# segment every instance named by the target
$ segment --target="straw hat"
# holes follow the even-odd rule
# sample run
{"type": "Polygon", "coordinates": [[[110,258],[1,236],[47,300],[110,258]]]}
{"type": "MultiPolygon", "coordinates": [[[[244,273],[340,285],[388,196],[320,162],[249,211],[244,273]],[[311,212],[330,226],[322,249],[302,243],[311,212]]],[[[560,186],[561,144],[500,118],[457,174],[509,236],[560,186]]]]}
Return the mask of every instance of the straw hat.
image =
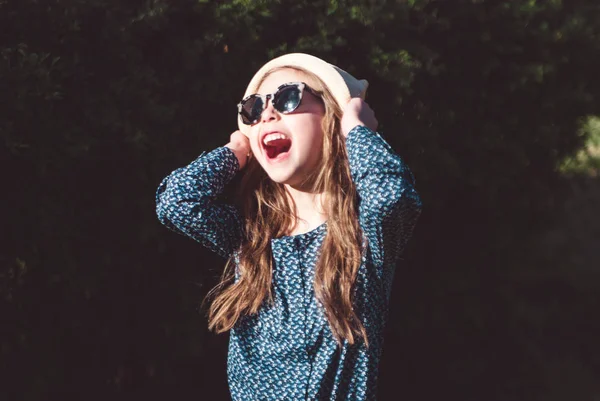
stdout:
{"type": "MultiPolygon", "coordinates": [[[[301,53],[290,53],[271,60],[261,67],[251,80],[247,88],[243,97],[244,98],[257,92],[259,84],[265,74],[274,68],[285,66],[300,67],[313,73],[320,78],[330,91],[342,110],[351,98],[356,97],[365,98],[368,85],[366,80],[359,80],[340,68],[312,55],[301,53]]],[[[238,114],[238,124],[240,131],[244,134],[248,136],[249,126],[244,124],[238,114]]]]}

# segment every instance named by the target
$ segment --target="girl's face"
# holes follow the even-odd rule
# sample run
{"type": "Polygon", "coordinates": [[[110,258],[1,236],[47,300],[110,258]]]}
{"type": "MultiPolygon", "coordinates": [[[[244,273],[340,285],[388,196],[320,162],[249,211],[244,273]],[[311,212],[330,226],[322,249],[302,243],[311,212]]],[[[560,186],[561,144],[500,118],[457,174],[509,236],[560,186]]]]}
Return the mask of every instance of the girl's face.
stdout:
{"type": "MultiPolygon", "coordinates": [[[[299,189],[302,183],[320,164],[323,145],[323,136],[322,121],[325,114],[325,108],[320,98],[304,90],[301,102],[297,109],[288,114],[282,114],[273,108],[270,98],[259,121],[250,127],[249,134],[250,145],[254,156],[272,180],[276,182],[286,184],[299,189]]],[[[283,69],[270,74],[258,88],[258,93],[263,95],[275,92],[280,85],[291,82],[303,82],[315,89],[315,82],[301,72],[293,69],[283,69]]]]}

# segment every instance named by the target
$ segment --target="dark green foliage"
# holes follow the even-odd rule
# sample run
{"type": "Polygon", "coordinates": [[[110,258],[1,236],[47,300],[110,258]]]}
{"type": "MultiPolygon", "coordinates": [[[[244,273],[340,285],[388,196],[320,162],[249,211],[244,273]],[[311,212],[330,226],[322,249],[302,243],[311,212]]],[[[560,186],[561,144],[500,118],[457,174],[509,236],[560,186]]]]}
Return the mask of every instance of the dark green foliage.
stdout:
{"type": "MultiPolygon", "coordinates": [[[[412,167],[426,208],[397,276],[381,373],[381,400],[431,400],[440,396],[464,400],[592,400],[600,394],[599,326],[592,319],[599,306],[597,260],[547,256],[553,242],[536,235],[575,229],[559,215],[569,190],[557,167],[582,148],[586,138],[579,129],[585,116],[599,115],[600,7],[595,0],[537,2],[521,0],[391,1],[216,1],[0,0],[0,159],[4,188],[1,205],[4,212],[0,253],[1,378],[7,399],[226,399],[225,367],[226,337],[207,333],[204,312],[195,312],[207,291],[216,284],[224,262],[189,240],[167,231],[154,217],[154,192],[163,176],[194,159],[201,152],[225,144],[235,127],[235,106],[253,73],[268,59],[291,50],[313,53],[371,82],[367,99],[377,114],[383,134],[412,167]]],[[[565,239],[560,243],[565,253],[582,251],[565,239]]]]}

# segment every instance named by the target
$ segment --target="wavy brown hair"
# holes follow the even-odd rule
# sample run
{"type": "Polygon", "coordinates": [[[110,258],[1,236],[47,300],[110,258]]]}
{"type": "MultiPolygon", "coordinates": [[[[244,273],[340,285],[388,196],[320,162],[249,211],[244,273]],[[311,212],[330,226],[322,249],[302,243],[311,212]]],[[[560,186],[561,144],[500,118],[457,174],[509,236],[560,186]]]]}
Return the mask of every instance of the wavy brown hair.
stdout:
{"type": "MultiPolygon", "coordinates": [[[[304,181],[313,193],[322,194],[322,205],[327,216],[327,231],[315,270],[314,288],[316,297],[324,307],[325,314],[338,345],[345,339],[352,345],[361,337],[368,347],[367,332],[353,308],[354,286],[361,261],[363,238],[358,220],[356,188],[351,178],[344,138],[341,132],[340,123],[342,112],[328,89],[316,75],[306,70],[295,67],[279,67],[270,71],[263,78],[278,70],[290,68],[301,72],[316,83],[310,86],[320,95],[326,109],[322,123],[324,135],[320,167],[304,181]]],[[[250,159],[243,174],[239,198],[245,218],[245,237],[237,254],[238,264],[232,257],[227,263],[221,282],[206,297],[215,297],[209,309],[209,329],[219,333],[230,330],[241,316],[256,314],[264,301],[272,303],[272,255],[270,240],[287,234],[296,222],[296,207],[283,184],[273,182],[255,159],[250,159]]]]}

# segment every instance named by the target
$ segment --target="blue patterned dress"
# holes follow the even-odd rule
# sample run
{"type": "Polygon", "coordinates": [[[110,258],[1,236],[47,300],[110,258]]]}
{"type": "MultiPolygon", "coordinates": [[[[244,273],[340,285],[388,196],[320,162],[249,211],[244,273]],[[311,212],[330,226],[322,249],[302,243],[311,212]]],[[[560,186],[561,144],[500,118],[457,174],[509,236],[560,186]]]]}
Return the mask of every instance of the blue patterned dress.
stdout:
{"type": "MultiPolygon", "coordinates": [[[[359,196],[359,221],[368,245],[359,270],[356,286],[355,308],[367,331],[370,344],[368,349],[360,341],[351,346],[346,342],[339,348],[333,336],[320,303],[316,300],[313,288],[314,270],[320,248],[327,231],[327,222],[306,233],[272,239],[273,273],[273,305],[264,304],[258,314],[241,318],[230,332],[228,363],[228,381],[233,401],[284,400],[375,400],[378,370],[391,285],[396,264],[420,213],[421,201],[415,189],[412,173],[380,135],[362,126],[357,126],[347,136],[346,143],[351,171],[359,196]]],[[[238,210],[233,206],[216,202],[216,198],[239,170],[238,160],[229,148],[221,147],[199,157],[187,166],[176,170],[163,180],[157,191],[157,213],[161,222],[172,230],[190,237],[225,257],[235,256],[241,240],[242,219],[238,210]]]]}

